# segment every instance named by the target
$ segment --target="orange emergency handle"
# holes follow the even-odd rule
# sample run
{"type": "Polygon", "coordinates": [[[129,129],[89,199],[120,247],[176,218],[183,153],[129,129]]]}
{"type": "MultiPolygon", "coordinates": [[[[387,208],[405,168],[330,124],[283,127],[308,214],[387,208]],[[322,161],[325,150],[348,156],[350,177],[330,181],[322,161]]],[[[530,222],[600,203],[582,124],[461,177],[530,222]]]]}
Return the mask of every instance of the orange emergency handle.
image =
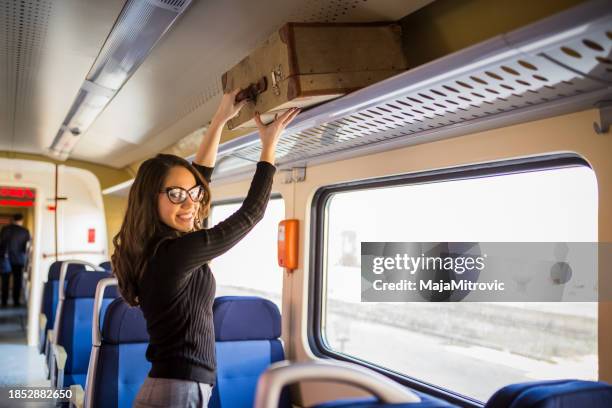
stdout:
{"type": "Polygon", "coordinates": [[[278,262],[279,266],[290,270],[298,268],[298,248],[299,226],[299,221],[296,219],[287,219],[280,222],[278,228],[278,237],[277,241],[278,245],[278,262]]]}

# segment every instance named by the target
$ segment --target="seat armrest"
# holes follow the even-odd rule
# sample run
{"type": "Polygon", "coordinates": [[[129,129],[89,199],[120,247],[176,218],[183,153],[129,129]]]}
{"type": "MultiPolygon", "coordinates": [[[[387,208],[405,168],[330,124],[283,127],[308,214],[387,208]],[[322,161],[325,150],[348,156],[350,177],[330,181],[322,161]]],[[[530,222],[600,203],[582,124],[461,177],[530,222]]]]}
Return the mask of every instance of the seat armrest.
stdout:
{"type": "Polygon", "coordinates": [[[53,377],[55,380],[55,382],[51,384],[57,389],[63,388],[64,382],[64,372],[65,366],[67,359],[67,354],[63,346],[55,344],[52,347],[52,351],[53,359],[54,363],[51,369],[54,374],[57,373],[53,377]]]}
{"type": "Polygon", "coordinates": [[[39,343],[38,348],[41,354],[45,352],[45,336],[44,336],[46,328],[47,320],[47,318],[42,312],[39,316],[39,343]]]}
{"type": "Polygon", "coordinates": [[[71,408],[83,408],[84,404],[84,391],[80,384],[70,385],[71,394],[70,403],[69,401],[70,407],[71,408]]]}
{"type": "Polygon", "coordinates": [[[41,313],[40,312],[39,319],[39,329],[42,333],[45,330],[47,322],[47,318],[45,314],[41,313]]]}
{"type": "Polygon", "coordinates": [[[46,361],[47,377],[53,384],[52,372],[53,358],[53,354],[51,350],[51,346],[53,343],[53,329],[49,329],[47,332],[47,336],[44,349],[44,353],[46,361]]]}
{"type": "Polygon", "coordinates": [[[48,331],[47,329],[47,334],[45,346],[45,355],[48,357],[51,353],[50,346],[53,342],[54,335],[53,333],[53,329],[49,329],[48,331]]]}
{"type": "Polygon", "coordinates": [[[56,365],[57,368],[63,370],[65,367],[66,362],[67,358],[67,354],[63,346],[59,345],[53,345],[53,349],[56,365]]]}

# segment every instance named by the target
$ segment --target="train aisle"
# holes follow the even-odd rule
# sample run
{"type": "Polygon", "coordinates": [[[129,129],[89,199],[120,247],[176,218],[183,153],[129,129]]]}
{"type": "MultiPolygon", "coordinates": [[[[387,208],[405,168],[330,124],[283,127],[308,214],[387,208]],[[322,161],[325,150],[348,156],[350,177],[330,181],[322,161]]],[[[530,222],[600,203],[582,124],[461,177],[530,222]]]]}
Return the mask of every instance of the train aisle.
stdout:
{"type": "MultiPolygon", "coordinates": [[[[9,303],[8,307],[0,308],[0,368],[0,388],[5,392],[10,388],[28,386],[43,386],[48,387],[50,384],[44,369],[44,355],[40,354],[36,347],[31,347],[26,344],[26,333],[27,311],[25,307],[15,308],[9,303]]],[[[19,401],[2,398],[2,408],[30,407],[43,408],[54,407],[53,403],[40,402],[25,404],[19,401]]]]}

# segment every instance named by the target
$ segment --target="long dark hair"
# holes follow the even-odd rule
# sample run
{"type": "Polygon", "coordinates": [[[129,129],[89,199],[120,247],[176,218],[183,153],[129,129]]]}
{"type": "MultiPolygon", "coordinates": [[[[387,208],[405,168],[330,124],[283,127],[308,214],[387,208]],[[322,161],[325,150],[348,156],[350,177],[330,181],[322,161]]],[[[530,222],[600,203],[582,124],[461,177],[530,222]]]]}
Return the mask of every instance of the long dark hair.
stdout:
{"type": "Polygon", "coordinates": [[[188,161],[175,155],[159,154],[153,158],[147,160],[141,164],[129,193],[127,208],[119,233],[113,238],[114,252],[111,258],[113,274],[117,277],[120,293],[127,303],[134,306],[139,304],[138,295],[139,284],[148,259],[152,255],[163,240],[179,237],[182,233],[164,224],[158,215],[158,194],[163,189],[166,176],[173,167],[182,166],[188,170],[194,175],[196,182],[204,187],[206,191],[206,200],[202,202],[194,221],[194,230],[202,229],[210,207],[210,190],[208,184],[199,173],[188,161]]]}

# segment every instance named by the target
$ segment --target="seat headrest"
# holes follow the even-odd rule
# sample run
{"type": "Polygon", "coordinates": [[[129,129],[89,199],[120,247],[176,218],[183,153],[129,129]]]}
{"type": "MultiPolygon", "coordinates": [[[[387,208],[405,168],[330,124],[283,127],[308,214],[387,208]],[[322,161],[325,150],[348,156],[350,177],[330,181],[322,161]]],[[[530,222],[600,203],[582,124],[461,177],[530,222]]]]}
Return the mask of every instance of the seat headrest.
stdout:
{"type": "Polygon", "coordinates": [[[216,341],[264,340],[270,340],[279,338],[281,334],[281,317],[277,306],[270,301],[259,297],[225,296],[215,299],[213,307],[213,315],[215,335],[216,341]]]}
{"type": "MultiPolygon", "coordinates": [[[[63,264],[63,261],[56,261],[51,264],[49,270],[48,281],[60,280],[61,265],[63,264]]],[[[85,265],[81,264],[69,264],[67,272],[67,277],[76,272],[87,270],[86,269],[85,265]]]]}
{"type": "Polygon", "coordinates": [[[106,310],[102,330],[102,338],[104,343],[114,344],[137,343],[148,343],[149,337],[146,326],[146,321],[140,307],[131,307],[121,298],[119,297],[110,303],[106,310]]]}
{"type": "Polygon", "coordinates": [[[602,408],[612,406],[612,385],[602,382],[575,380],[554,380],[530,382],[509,385],[497,391],[486,404],[485,408],[511,407],[522,408],[549,408],[565,406],[588,406],[594,408],[602,408]]]}
{"type": "MultiPolygon", "coordinates": [[[[81,271],[74,274],[68,281],[65,293],[66,293],[66,298],[94,298],[95,296],[96,288],[99,281],[104,278],[110,278],[111,274],[107,272],[81,271]]],[[[118,296],[116,286],[111,286],[106,288],[104,295],[105,298],[114,298],[118,296]]]]}
{"type": "Polygon", "coordinates": [[[101,263],[98,265],[108,271],[112,271],[112,265],[110,261],[106,261],[101,263]]]}

